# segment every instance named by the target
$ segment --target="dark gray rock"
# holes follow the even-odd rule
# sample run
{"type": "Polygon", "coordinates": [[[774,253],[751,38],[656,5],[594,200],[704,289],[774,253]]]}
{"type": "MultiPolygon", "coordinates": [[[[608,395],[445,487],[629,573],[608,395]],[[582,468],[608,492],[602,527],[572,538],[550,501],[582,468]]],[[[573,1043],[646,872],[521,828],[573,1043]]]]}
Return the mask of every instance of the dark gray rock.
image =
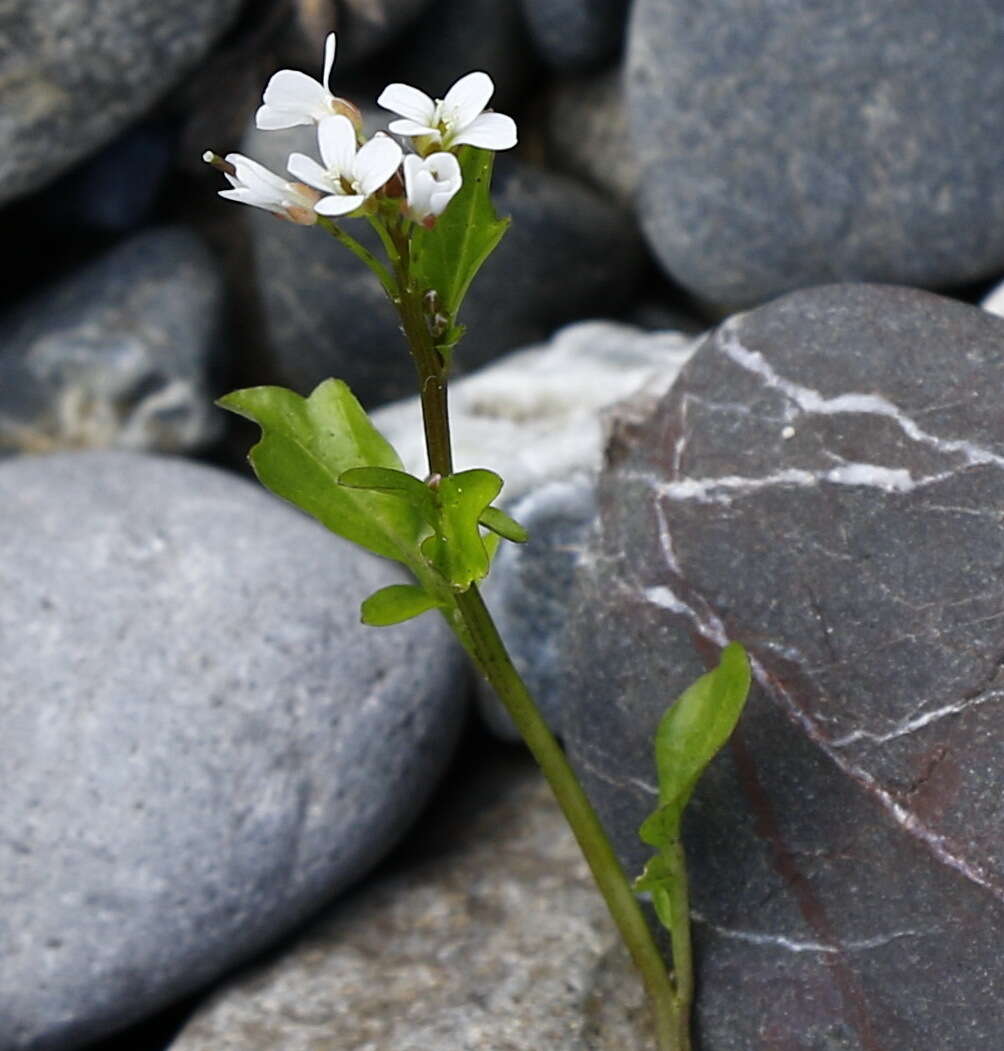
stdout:
{"type": "MultiPolygon", "coordinates": [[[[642,261],[641,244],[631,218],[576,182],[499,156],[496,169],[496,211],[513,217],[512,226],[473,284],[460,314],[469,334],[457,351],[457,366],[463,371],[474,369],[507,350],[545,337],[561,324],[585,315],[616,313],[629,299],[642,261]]],[[[372,274],[348,251],[321,230],[300,228],[257,210],[250,215],[260,287],[276,374],[303,393],[332,374],[347,381],[359,398],[370,406],[404,396],[415,390],[414,369],[395,314],[372,274]]],[[[307,128],[280,132],[248,132],[244,151],[275,170],[284,170],[290,151],[316,152],[315,134],[307,128]]],[[[373,250],[379,251],[375,236],[363,220],[349,220],[346,229],[373,250]]],[[[368,118],[369,130],[384,126],[368,118]]]]}
{"type": "Polygon", "coordinates": [[[508,113],[519,121],[520,114],[514,110],[540,67],[532,50],[518,0],[438,0],[406,35],[398,49],[383,62],[384,69],[393,72],[389,79],[415,85],[431,96],[441,98],[455,81],[472,70],[483,70],[492,77],[496,89],[489,106],[496,111],[508,113]]]}
{"type": "Polygon", "coordinates": [[[338,63],[350,66],[370,57],[373,53],[385,47],[420,15],[423,9],[429,6],[431,0],[324,0],[328,7],[334,7],[334,27],[338,33],[338,63]]]}
{"type": "Polygon", "coordinates": [[[0,453],[49,451],[63,448],[110,447],[171,452],[194,450],[212,440],[220,431],[223,415],[211,404],[210,379],[221,358],[223,290],[216,266],[200,239],[182,228],[168,228],[141,234],[0,319],[0,453]]]}
{"type": "Polygon", "coordinates": [[[704,1051],[744,1051],[758,1047],[910,1051],[926,1045],[956,1051],[999,1046],[1004,1038],[998,991],[1004,976],[998,942],[1004,922],[1004,840],[999,789],[1004,747],[1002,684],[1004,425],[997,394],[1004,380],[1004,322],[976,308],[918,291],[878,286],[833,286],[795,294],[725,323],[698,349],[660,404],[625,414],[613,434],[600,487],[601,537],[580,569],[566,646],[565,740],[630,869],[639,869],[647,852],[632,832],[654,804],[652,734],[663,709],[697,674],[727,637],[747,643],[758,683],[736,735],[700,787],[684,833],[691,857],[699,972],[698,1026],[704,1051]]]}
{"type": "Polygon", "coordinates": [[[637,155],[631,143],[624,100],[622,70],[618,67],[600,74],[565,80],[557,85],[549,97],[548,114],[548,134],[553,162],[563,171],[574,172],[629,211],[635,212],[640,173],[637,155]]]}
{"type": "Polygon", "coordinates": [[[41,0],[32,4],[11,3],[0,6],[0,80],[3,84],[3,105],[0,109],[0,203],[36,189],[78,160],[104,144],[144,112],[204,55],[238,9],[238,0],[212,0],[194,5],[186,0],[167,0],[154,4],[141,0],[41,0]]]}
{"type": "Polygon", "coordinates": [[[316,1051],[319,1047],[348,1051],[395,1048],[401,1051],[468,1051],[475,1048],[531,1051],[631,1051],[651,1046],[652,1037],[640,982],[616,934],[577,847],[542,778],[522,762],[485,759],[423,828],[420,857],[409,851],[407,864],[336,906],[288,952],[223,988],[187,1025],[169,1051],[316,1051]]]}
{"type": "Polygon", "coordinates": [[[634,139],[642,169],[640,214],[653,250],[668,273],[700,297],[723,309],[752,305],[790,289],[837,280],[884,281],[938,287],[994,276],[1004,268],[1004,185],[1000,178],[1004,115],[997,102],[1004,90],[1004,21],[1000,4],[897,0],[877,6],[868,0],[829,4],[801,0],[777,5],[754,0],[723,0],[710,4],[639,0],[633,8],[627,46],[628,96],[634,139]]]}
{"type": "Polygon", "coordinates": [[[537,48],[550,65],[563,70],[579,70],[596,67],[616,58],[622,47],[629,5],[627,0],[522,0],[524,13],[537,48]]]}
{"type": "Polygon", "coordinates": [[[465,682],[445,628],[434,616],[376,632],[358,623],[358,601],[395,576],[388,563],[359,552],[247,481],[179,460],[120,453],[82,453],[39,458],[19,457],[0,464],[3,689],[0,693],[0,774],[4,788],[0,844],[0,1047],[5,1051],[62,1051],[114,1030],[199,987],[261,948],[366,872],[414,818],[449,758],[461,719],[465,682]]]}

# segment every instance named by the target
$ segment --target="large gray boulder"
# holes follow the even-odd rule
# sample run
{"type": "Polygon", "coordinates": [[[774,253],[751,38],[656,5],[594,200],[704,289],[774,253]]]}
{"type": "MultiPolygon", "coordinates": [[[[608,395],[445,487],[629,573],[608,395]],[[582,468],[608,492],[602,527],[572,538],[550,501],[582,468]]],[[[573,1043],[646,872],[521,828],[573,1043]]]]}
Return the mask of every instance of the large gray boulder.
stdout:
{"type": "Polygon", "coordinates": [[[0,1050],[70,1051],[202,986],[260,949],[363,875],[393,844],[419,811],[450,756],[461,719],[465,680],[445,628],[432,616],[391,629],[367,629],[358,622],[357,601],[395,576],[388,564],[351,547],[246,481],[188,462],[119,453],[83,453],[41,458],[18,457],[0,464],[3,687],[0,691],[0,827],[0,945],[0,1050]]]}
{"type": "Polygon", "coordinates": [[[642,169],[640,215],[653,250],[668,273],[701,298],[724,310],[754,305],[790,289],[831,281],[862,280],[940,287],[993,276],[1004,270],[1004,113],[998,103],[1004,88],[1004,6],[997,0],[981,4],[935,0],[851,0],[847,2],[723,0],[697,5],[679,0],[639,0],[633,7],[627,50],[627,88],[634,141],[642,169]]]}
{"type": "Polygon", "coordinates": [[[729,637],[747,643],[758,684],[735,737],[699,788],[684,834],[691,857],[699,975],[698,1025],[704,1051],[741,1051],[763,1047],[970,1051],[1004,1043],[999,994],[1004,972],[999,946],[1004,923],[1004,844],[1000,798],[1004,732],[1001,629],[1004,612],[1004,421],[998,399],[1004,379],[1004,321],[974,307],[914,290],[875,286],[833,286],[794,294],[723,324],[694,354],[662,402],[625,413],[614,431],[599,489],[600,536],[580,564],[565,645],[561,730],[629,869],[637,871],[648,853],[635,832],[655,802],[652,738],[661,713],[729,637]]]}

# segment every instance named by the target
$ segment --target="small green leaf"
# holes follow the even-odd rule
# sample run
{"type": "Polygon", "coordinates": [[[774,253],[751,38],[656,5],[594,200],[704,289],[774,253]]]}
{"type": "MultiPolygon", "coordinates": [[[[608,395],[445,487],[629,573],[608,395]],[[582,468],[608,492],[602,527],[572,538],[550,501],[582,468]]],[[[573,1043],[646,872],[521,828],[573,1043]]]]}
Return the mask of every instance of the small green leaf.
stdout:
{"type": "Polygon", "coordinates": [[[406,501],[390,500],[382,493],[353,489],[338,483],[342,474],[356,467],[377,467],[400,472],[402,464],[395,450],[373,425],[345,383],[329,379],[318,386],[307,399],[281,387],[259,387],[235,391],[220,399],[218,404],[259,424],[263,435],[248,455],[256,474],[266,487],[318,519],[330,530],[382,556],[409,564],[417,561],[419,541],[427,530],[420,514],[406,501]]]}
{"type": "Polygon", "coordinates": [[[672,929],[671,897],[670,893],[673,877],[665,858],[660,855],[654,855],[648,862],[643,872],[633,883],[634,891],[650,893],[653,906],[661,923],[668,929],[672,929]]]}
{"type": "Polygon", "coordinates": [[[421,588],[413,585],[399,584],[386,587],[369,596],[361,605],[362,623],[373,626],[385,626],[399,623],[419,615],[438,606],[436,599],[421,588]]]}
{"type": "Polygon", "coordinates": [[[525,528],[507,514],[496,507],[490,506],[480,515],[480,524],[502,537],[516,543],[525,543],[528,539],[528,534],[525,528]]]}
{"type": "Polygon", "coordinates": [[[436,493],[439,506],[438,520],[434,525],[434,535],[422,542],[422,553],[455,590],[464,591],[475,581],[487,575],[490,563],[489,555],[478,524],[485,510],[501,491],[502,481],[498,474],[484,469],[472,469],[444,477],[440,482],[436,493]]]}
{"type": "MultiPolygon", "coordinates": [[[[411,275],[421,291],[434,290],[438,293],[442,313],[453,322],[474,276],[501,239],[510,221],[497,218],[491,199],[490,188],[494,152],[465,146],[457,152],[463,179],[462,187],[430,230],[417,225],[412,234],[411,275]]],[[[456,341],[452,332],[444,342],[444,348],[451,348],[456,341]]]]}
{"type": "Polygon", "coordinates": [[[660,722],[655,738],[655,751],[659,788],[660,806],[643,824],[639,833],[644,841],[655,847],[668,845],[678,838],[683,812],[702,773],[733,731],[743,709],[750,685],[749,663],[743,648],[739,643],[730,643],[722,652],[718,666],[691,685],[667,711],[660,722]]]}

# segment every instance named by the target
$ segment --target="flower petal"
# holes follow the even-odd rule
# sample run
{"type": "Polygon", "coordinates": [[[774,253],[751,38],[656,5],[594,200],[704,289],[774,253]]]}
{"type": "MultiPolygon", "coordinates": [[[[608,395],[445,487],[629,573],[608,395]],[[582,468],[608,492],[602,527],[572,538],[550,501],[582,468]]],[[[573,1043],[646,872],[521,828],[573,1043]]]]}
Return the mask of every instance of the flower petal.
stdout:
{"type": "Polygon", "coordinates": [[[435,103],[430,97],[420,90],[402,83],[393,83],[385,88],[378,98],[378,105],[414,122],[419,125],[427,126],[432,123],[435,113],[435,103]]]}
{"type": "Polygon", "coordinates": [[[450,143],[455,146],[465,144],[481,148],[495,150],[509,149],[517,144],[517,132],[516,125],[512,118],[502,114],[492,113],[483,113],[467,127],[454,136],[450,143]]]}
{"type": "Polygon", "coordinates": [[[271,77],[263,95],[263,102],[270,108],[306,113],[331,112],[328,105],[329,93],[325,87],[314,79],[301,72],[292,70],[280,70],[271,77]]]}
{"type": "Polygon", "coordinates": [[[361,147],[355,158],[353,172],[357,185],[364,195],[368,196],[376,191],[388,181],[401,163],[402,151],[399,145],[386,135],[379,133],[361,147]]]}
{"type": "Polygon", "coordinates": [[[332,195],[323,198],[314,206],[314,210],[321,215],[334,216],[345,215],[359,208],[365,202],[365,197],[361,195],[332,195]]]}
{"type": "Polygon", "coordinates": [[[332,188],[331,182],[323,168],[312,157],[299,153],[294,153],[289,156],[287,170],[299,180],[330,194],[332,188]]]}
{"type": "Polygon", "coordinates": [[[356,155],[356,134],[354,126],[346,116],[339,114],[326,117],[318,124],[318,141],[321,157],[327,170],[337,177],[351,177],[356,155]]]}
{"type": "Polygon", "coordinates": [[[223,198],[263,209],[276,214],[283,214],[283,208],[279,202],[264,200],[245,187],[218,191],[219,196],[223,198]]]}
{"type": "Polygon", "coordinates": [[[485,72],[472,72],[458,80],[449,90],[443,101],[443,114],[458,131],[470,124],[483,112],[494,91],[494,85],[490,77],[485,72]]]}
{"type": "Polygon", "coordinates": [[[321,83],[326,90],[330,90],[330,85],[329,81],[332,68],[334,64],[336,51],[336,34],[332,32],[327,35],[325,42],[323,73],[321,83]]]}
{"type": "Polygon", "coordinates": [[[308,114],[297,111],[279,110],[262,104],[257,111],[255,118],[256,127],[261,130],[278,130],[305,124],[313,123],[312,117],[308,114]]]}
{"type": "Polygon", "coordinates": [[[440,136],[439,130],[430,126],[417,123],[409,119],[403,119],[390,122],[388,130],[395,134],[409,137],[430,135],[434,136],[438,139],[440,136]]]}
{"type": "Polygon", "coordinates": [[[285,191],[286,180],[252,159],[238,153],[231,153],[226,156],[226,161],[234,166],[236,178],[240,184],[247,187],[260,194],[280,194],[285,191]]]}

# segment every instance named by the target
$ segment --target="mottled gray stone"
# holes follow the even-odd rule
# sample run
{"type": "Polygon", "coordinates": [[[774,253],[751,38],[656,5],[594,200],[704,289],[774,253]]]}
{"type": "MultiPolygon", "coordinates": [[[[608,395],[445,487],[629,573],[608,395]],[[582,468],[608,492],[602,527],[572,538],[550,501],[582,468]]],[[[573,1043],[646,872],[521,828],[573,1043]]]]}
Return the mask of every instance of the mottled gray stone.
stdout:
{"type": "Polygon", "coordinates": [[[636,197],[640,178],[638,157],[631,143],[624,100],[622,69],[618,67],[597,75],[578,77],[560,82],[551,93],[548,111],[548,134],[554,162],[563,170],[576,172],[605,194],[633,213],[637,207],[636,197]]]}
{"type": "Polygon", "coordinates": [[[662,711],[728,637],[744,641],[755,659],[757,685],[737,733],[699,788],[684,833],[690,856],[699,978],[698,1025],[704,1051],[797,1048],[909,1051],[928,1046],[954,1051],[1002,1045],[1004,1032],[998,993],[1004,974],[998,943],[1004,924],[1004,848],[1000,786],[1004,747],[1002,688],[1004,425],[998,393],[1004,381],[1004,322],[971,306],[915,290],[845,284],[793,294],[721,326],[696,352],[662,402],[627,411],[615,427],[599,489],[600,533],[580,564],[566,639],[562,726],[568,747],[630,870],[639,868],[647,851],[632,833],[655,801],[651,739],[662,711]]]}
{"type": "Polygon", "coordinates": [[[34,3],[6,3],[0,7],[0,81],[4,100],[0,110],[0,203],[35,189],[110,139],[145,111],[201,58],[238,9],[238,0],[212,0],[194,5],[187,0],[166,0],[153,4],[145,0],[40,0],[34,3]]]}
{"type": "Polygon", "coordinates": [[[958,0],[894,0],[878,5],[866,0],[835,4],[806,1],[723,0],[697,5],[676,0],[638,0],[632,10],[627,49],[629,111],[642,173],[641,217],[652,247],[667,272],[700,297],[724,309],[752,305],[790,289],[837,280],[883,281],[938,287],[994,276],[1004,267],[1004,114],[997,102],[1004,91],[1004,10],[998,2],[974,4],[958,0]]]}
{"type": "Polygon", "coordinates": [[[223,287],[215,263],[198,237],[178,227],[141,234],[0,318],[0,454],[86,447],[111,447],[170,452],[195,450],[213,439],[220,431],[223,416],[212,404],[209,376],[221,358],[223,287]]]}
{"type": "MultiPolygon", "coordinates": [[[[560,325],[583,315],[615,313],[628,301],[641,265],[640,241],[630,217],[574,181],[501,157],[496,161],[495,200],[499,215],[512,215],[513,224],[473,284],[460,313],[469,333],[458,349],[456,363],[463,372],[472,369],[510,349],[543,338],[560,325]]],[[[374,405],[403,396],[415,390],[414,369],[395,314],[374,276],[350,252],[320,229],[304,229],[257,210],[250,214],[259,282],[274,368],[281,379],[304,393],[332,374],[346,381],[365,404],[374,405]]],[[[248,132],[243,151],[276,170],[283,170],[293,149],[316,154],[316,137],[310,129],[292,129],[288,132],[248,132]]],[[[372,250],[380,252],[376,237],[363,220],[347,220],[347,229],[372,250]]],[[[370,130],[385,126],[387,113],[372,120],[367,112],[370,130]]]]}
{"type": "Polygon", "coordinates": [[[640,986],[571,835],[539,774],[512,760],[487,762],[424,830],[420,855],[335,907],[286,953],[226,986],[191,1021],[171,1046],[171,1051],[309,1051],[333,1048],[357,1051],[468,1051],[487,1048],[511,1051],[623,1051],[650,1046],[652,1038],[640,986]]]}
{"type": "Polygon", "coordinates": [[[554,67],[565,70],[578,70],[596,67],[615,58],[622,46],[629,5],[628,0],[522,0],[523,9],[535,44],[546,61],[554,67]]]}
{"type": "Polygon", "coordinates": [[[414,818],[449,759],[461,717],[465,681],[445,629],[434,616],[376,632],[358,623],[358,601],[395,576],[389,564],[360,552],[245,480],[184,461],[122,453],[79,453],[37,458],[19,457],[0,464],[3,689],[0,693],[0,827],[0,1047],[5,1051],[69,1051],[203,985],[269,943],[370,869],[414,818]]]}

